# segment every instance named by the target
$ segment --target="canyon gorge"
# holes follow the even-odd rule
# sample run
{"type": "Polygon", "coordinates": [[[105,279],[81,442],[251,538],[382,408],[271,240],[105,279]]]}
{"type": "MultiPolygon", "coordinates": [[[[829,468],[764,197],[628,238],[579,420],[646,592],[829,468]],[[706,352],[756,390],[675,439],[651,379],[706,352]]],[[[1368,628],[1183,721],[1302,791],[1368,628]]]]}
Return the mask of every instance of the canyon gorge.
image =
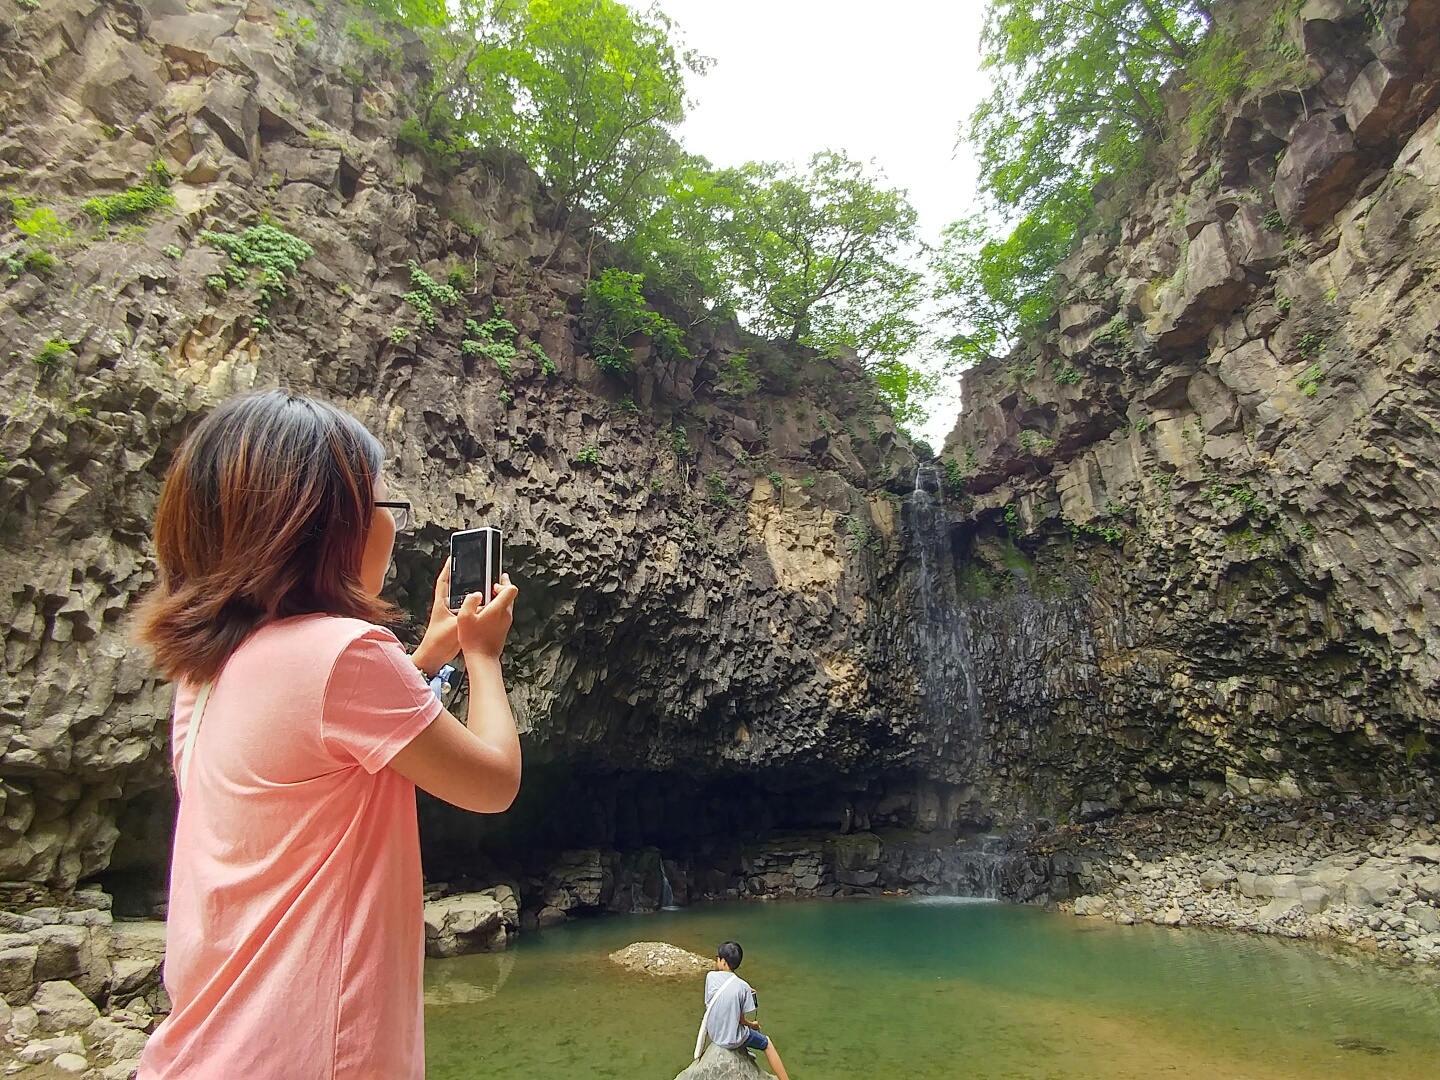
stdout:
{"type": "Polygon", "coordinates": [[[61,918],[66,910],[151,916],[163,902],[174,802],[166,687],[133,641],[130,610],[155,577],[150,525],[166,466],[193,421],[232,393],[276,384],[342,404],[385,443],[390,491],[414,504],[419,525],[399,540],[390,592],[411,616],[399,636],[416,642],[451,530],[498,525],[521,596],[505,664],[527,763],[523,792],[510,814],[482,819],[421,799],[429,895],[497,888],[493,930],[712,897],[950,890],[1080,905],[1091,913],[1364,940],[1420,960],[1440,958],[1440,840],[1435,783],[1440,702],[1440,0],[1313,0],[1284,9],[1254,0],[1224,8],[1240,34],[1282,33],[1308,72],[1302,83],[1243,94],[1198,143],[1183,136],[1187,88],[1168,86],[1176,132],[1143,182],[1100,193],[1099,220],[1059,270],[1055,316],[1037,333],[963,373],[963,412],[938,454],[899,429],[859,359],[774,343],[723,320],[687,326],[687,357],[635,335],[633,371],[620,377],[594,363],[583,296],[607,246],[569,234],[536,171],[501,147],[437,161],[403,136],[427,70],[413,34],[377,51],[344,3],[278,8],[261,0],[0,1],[0,187],[9,206],[0,315],[0,613],[5,652],[0,709],[0,892],[12,932],[61,941],[0,966],[0,990],[23,1005],[36,979],[70,978],[92,998],[153,996],[155,964],[106,959],[108,926],[61,918]],[[272,281],[246,262],[266,227],[295,242],[293,269],[272,281]],[[142,189],[160,193],[147,213],[83,224],[86,202],[142,189]],[[36,207],[74,224],[34,260],[36,207]],[[1186,897],[1140,894],[1168,858],[1186,897]]]}

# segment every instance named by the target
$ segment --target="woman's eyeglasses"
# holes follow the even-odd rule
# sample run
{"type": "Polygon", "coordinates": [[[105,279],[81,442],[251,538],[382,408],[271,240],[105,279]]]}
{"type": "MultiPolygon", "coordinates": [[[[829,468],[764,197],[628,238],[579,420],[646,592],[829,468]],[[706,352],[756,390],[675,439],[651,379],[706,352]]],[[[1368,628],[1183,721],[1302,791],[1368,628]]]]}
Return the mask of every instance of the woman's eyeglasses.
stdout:
{"type": "Polygon", "coordinates": [[[404,531],[411,523],[413,514],[411,504],[406,501],[375,501],[374,506],[388,509],[391,513],[397,531],[404,531]]]}

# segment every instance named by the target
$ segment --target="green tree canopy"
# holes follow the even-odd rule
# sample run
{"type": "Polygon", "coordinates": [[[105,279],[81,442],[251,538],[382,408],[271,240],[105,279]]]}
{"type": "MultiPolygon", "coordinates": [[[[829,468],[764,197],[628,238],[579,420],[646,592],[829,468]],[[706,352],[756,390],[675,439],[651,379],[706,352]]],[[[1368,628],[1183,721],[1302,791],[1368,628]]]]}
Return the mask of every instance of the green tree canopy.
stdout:
{"type": "Polygon", "coordinates": [[[1047,290],[1052,270],[1070,249],[1078,227],[1092,208],[1090,192],[1099,180],[1122,174],[1141,161],[1147,143],[1162,137],[1165,112],[1160,89],[1167,78],[1192,60],[1212,20],[1210,3],[1199,0],[991,0],[982,36],[983,68],[992,73],[994,90],[972,115],[967,135],[979,154],[982,188],[989,214],[951,225],[936,264],[939,295],[958,327],[946,344],[962,360],[978,359],[1048,313],[1051,303],[1047,290]],[[988,225],[994,219],[1014,223],[1007,232],[988,225]]]}

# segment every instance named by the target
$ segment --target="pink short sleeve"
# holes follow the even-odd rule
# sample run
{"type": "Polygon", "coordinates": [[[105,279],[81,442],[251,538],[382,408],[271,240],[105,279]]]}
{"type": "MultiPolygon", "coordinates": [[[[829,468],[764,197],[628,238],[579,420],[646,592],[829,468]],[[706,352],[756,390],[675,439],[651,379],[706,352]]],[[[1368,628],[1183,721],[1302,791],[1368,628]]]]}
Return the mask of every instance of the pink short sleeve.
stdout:
{"type": "Polygon", "coordinates": [[[327,749],[344,763],[357,763],[373,774],[382,769],[441,713],[441,703],[391,632],[375,626],[352,640],[337,658],[326,687],[322,716],[322,738],[327,749]]]}

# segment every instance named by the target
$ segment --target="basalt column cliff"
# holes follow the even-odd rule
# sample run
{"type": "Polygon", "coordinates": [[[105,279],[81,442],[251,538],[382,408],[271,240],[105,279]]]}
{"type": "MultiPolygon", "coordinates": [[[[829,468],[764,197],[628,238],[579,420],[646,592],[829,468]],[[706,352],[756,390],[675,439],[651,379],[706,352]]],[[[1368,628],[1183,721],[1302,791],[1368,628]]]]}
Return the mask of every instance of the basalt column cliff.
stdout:
{"type": "MultiPolygon", "coordinates": [[[[562,239],[550,194],[526,164],[500,149],[437,160],[405,134],[426,68],[418,41],[372,24],[344,4],[57,0],[37,8],[0,2],[0,183],[8,200],[0,313],[0,621],[5,637],[0,882],[62,894],[84,880],[163,882],[171,807],[166,720],[170,697],[128,638],[127,613],[154,576],[149,524],[165,466],[193,419],[234,391],[277,383],[343,403],[386,442],[391,489],[414,502],[421,525],[398,549],[394,595],[418,616],[452,528],[498,524],[523,595],[507,663],[528,757],[526,786],[515,812],[495,821],[424,807],[427,871],[433,879],[515,882],[530,912],[639,908],[691,894],[872,889],[921,879],[936,887],[1003,887],[953,851],[954,834],[1251,796],[1428,797],[1437,711],[1437,281],[1440,163],[1435,114],[1440,3],[1306,3],[1283,22],[1309,73],[1304,84],[1238,99],[1215,140],[1176,147],[1147,189],[1104,205],[1104,223],[1061,268],[1062,306],[1046,332],[966,374],[964,414],[938,460],[918,461],[857,362],[779,348],[724,324],[690,327],[683,359],[634,336],[635,370],[622,379],[595,365],[582,296],[606,249],[562,239]]],[[[1274,4],[1232,4],[1231,19],[1274,21],[1274,4]]]]}

